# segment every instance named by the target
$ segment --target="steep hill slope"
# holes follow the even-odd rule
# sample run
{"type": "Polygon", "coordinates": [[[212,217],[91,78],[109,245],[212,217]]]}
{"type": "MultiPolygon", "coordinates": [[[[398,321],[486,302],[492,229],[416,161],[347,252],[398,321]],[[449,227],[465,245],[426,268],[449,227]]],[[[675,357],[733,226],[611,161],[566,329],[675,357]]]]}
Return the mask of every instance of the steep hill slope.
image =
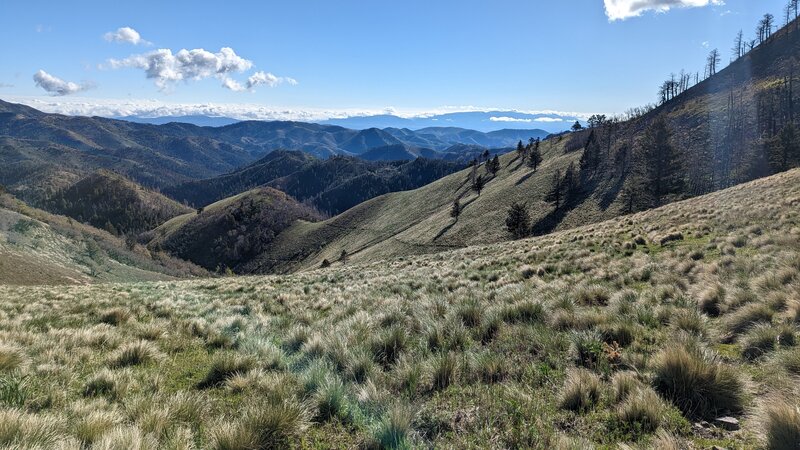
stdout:
{"type": "Polygon", "coordinates": [[[9,195],[0,193],[0,284],[20,285],[35,284],[81,284],[111,281],[127,281],[163,280],[196,276],[209,276],[206,271],[192,264],[172,258],[163,253],[151,252],[139,245],[86,225],[30,207],[9,195]]]}
{"type": "Polygon", "coordinates": [[[317,220],[321,217],[315,210],[298,202],[286,194],[271,188],[264,187],[248,191],[233,197],[222,200],[206,207],[197,213],[191,213],[176,217],[145,236],[151,242],[147,245],[152,249],[164,250],[175,256],[192,262],[211,270],[221,270],[228,268],[237,271],[255,256],[261,254],[270,246],[277,235],[294,222],[298,220],[317,220]]]}
{"type": "Polygon", "coordinates": [[[340,156],[319,160],[300,152],[276,151],[255,163],[242,169],[220,177],[190,182],[165,189],[165,194],[179,201],[201,206],[259,186],[269,186],[287,193],[299,201],[308,203],[326,214],[337,214],[373,197],[386,193],[417,188],[458,170],[463,165],[453,162],[421,159],[409,161],[371,162],[361,158],[340,156]]]}
{"type": "Polygon", "coordinates": [[[152,230],[173,217],[191,212],[191,209],[153,191],[146,189],[119,175],[105,170],[101,170],[91,174],[66,189],[57,192],[41,203],[44,208],[55,213],[68,216],[117,235],[138,234],[144,231],[152,230]]]}
{"type": "Polygon", "coordinates": [[[333,262],[344,249],[354,261],[375,261],[386,258],[501,241],[512,238],[505,228],[506,213],[513,203],[525,204],[531,218],[531,233],[541,234],[591,223],[721,189],[800,165],[800,124],[792,106],[799,100],[792,87],[797,80],[792,63],[800,54],[800,35],[794,22],[723,70],[662,105],[625,121],[609,120],[592,129],[552,136],[540,144],[544,161],[536,171],[523,164],[518,153],[501,156],[499,173],[489,176],[481,166],[478,170],[488,181],[480,195],[471,190],[471,173],[467,169],[415,191],[391,194],[371,200],[329,220],[313,224],[300,223],[287,230],[279,243],[264,256],[264,261],[248,268],[255,271],[288,270],[318,266],[325,258],[333,262]],[[463,210],[457,221],[449,217],[452,205],[457,198],[463,210]],[[558,203],[550,193],[559,185],[558,203]]]}
{"type": "Polygon", "coordinates": [[[369,264],[349,264],[287,276],[237,277],[193,281],[44,288],[0,287],[0,328],[3,332],[4,380],[15,387],[8,399],[18,406],[2,411],[3,424],[24,424],[14,436],[19,446],[49,448],[80,440],[126,445],[143,439],[154,448],[201,442],[210,447],[280,447],[296,442],[303,448],[620,448],[782,448],[768,438],[796,436],[800,350],[797,346],[800,315],[800,171],[794,171],[646,212],[536,238],[369,264]],[[40,392],[60,392],[58,400],[42,410],[40,392]],[[93,413],[84,416],[89,396],[93,413]]]}

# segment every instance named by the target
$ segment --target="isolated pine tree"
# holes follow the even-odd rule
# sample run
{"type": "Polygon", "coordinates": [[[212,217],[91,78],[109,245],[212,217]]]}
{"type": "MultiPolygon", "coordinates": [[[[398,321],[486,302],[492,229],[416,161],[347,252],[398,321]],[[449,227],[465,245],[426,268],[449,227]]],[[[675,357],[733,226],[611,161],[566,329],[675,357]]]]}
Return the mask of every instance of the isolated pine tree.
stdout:
{"type": "Polygon", "coordinates": [[[578,120],[571,126],[572,131],[579,131],[583,129],[583,127],[578,120]]]}
{"type": "Polygon", "coordinates": [[[344,249],[343,249],[340,255],[340,257],[339,259],[342,264],[346,264],[348,261],[349,257],[348,252],[344,249]]]}
{"type": "Polygon", "coordinates": [[[540,140],[538,139],[534,140],[532,138],[528,145],[529,149],[528,153],[529,153],[527,162],[529,167],[536,171],[541,163],[543,159],[539,148],[540,146],[540,140]]]}
{"type": "Polygon", "coordinates": [[[551,182],[550,188],[547,194],[546,199],[547,201],[555,203],[555,208],[557,211],[560,207],[563,196],[563,183],[562,174],[559,168],[553,175],[551,182]]]}
{"type": "Polygon", "coordinates": [[[514,202],[507,212],[507,217],[505,222],[507,231],[516,239],[520,239],[526,237],[530,232],[530,217],[526,205],[514,202]]]}
{"type": "Polygon", "coordinates": [[[596,134],[594,129],[592,129],[589,134],[585,148],[580,161],[580,170],[582,175],[587,178],[595,172],[600,163],[601,148],[596,134]]]}
{"type": "Polygon", "coordinates": [[[473,191],[474,191],[480,196],[482,190],[483,190],[485,183],[483,178],[482,175],[478,175],[474,180],[471,187],[473,191]]]}
{"type": "Polygon", "coordinates": [[[523,140],[520,140],[517,145],[516,151],[518,156],[522,161],[524,161],[526,152],[526,148],[522,141],[523,140]]]}
{"type": "Polygon", "coordinates": [[[461,207],[460,203],[458,199],[455,199],[452,205],[450,213],[450,216],[457,221],[461,213],[461,207]]]}

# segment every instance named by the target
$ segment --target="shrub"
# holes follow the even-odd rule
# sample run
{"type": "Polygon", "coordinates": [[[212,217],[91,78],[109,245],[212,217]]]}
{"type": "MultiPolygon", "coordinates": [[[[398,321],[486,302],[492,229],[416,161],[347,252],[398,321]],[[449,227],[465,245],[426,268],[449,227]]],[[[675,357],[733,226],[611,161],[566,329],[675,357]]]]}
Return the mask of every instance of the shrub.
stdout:
{"type": "Polygon", "coordinates": [[[252,357],[229,353],[222,353],[216,355],[205,377],[198,385],[199,388],[207,388],[217,386],[223,383],[233,376],[239,374],[243,374],[251,370],[255,367],[255,361],[252,357]]]}
{"type": "Polygon", "coordinates": [[[797,449],[800,444],[800,411],[797,406],[789,404],[781,400],[770,401],[765,408],[762,419],[764,428],[767,447],[772,450],[786,450],[797,449]]]}
{"type": "Polygon", "coordinates": [[[111,356],[108,363],[113,367],[124,367],[144,364],[161,359],[162,355],[156,345],[148,341],[141,340],[136,342],[125,344],[116,350],[111,356]]]}
{"type": "Polygon", "coordinates": [[[595,374],[585,369],[580,368],[576,369],[572,369],[567,375],[564,387],[560,395],[559,404],[561,408],[569,410],[581,412],[586,411],[594,407],[599,400],[601,384],[599,377],[595,374]]]}
{"type": "Polygon", "coordinates": [[[703,353],[698,349],[685,345],[676,344],[668,347],[657,355],[654,365],[654,387],[663,396],[671,400],[684,414],[694,417],[713,417],[716,413],[729,412],[735,413],[742,411],[744,387],[733,369],[719,362],[712,356],[703,353]]]}
{"type": "Polygon", "coordinates": [[[262,450],[280,448],[290,448],[293,442],[297,441],[309,425],[309,415],[306,409],[295,401],[270,398],[257,401],[247,407],[239,420],[232,424],[220,424],[210,431],[210,448],[218,450],[262,450]]]}
{"type": "Polygon", "coordinates": [[[391,407],[373,433],[372,439],[374,446],[383,449],[408,449],[412,448],[411,444],[412,428],[412,414],[408,406],[396,405],[391,407]]]}

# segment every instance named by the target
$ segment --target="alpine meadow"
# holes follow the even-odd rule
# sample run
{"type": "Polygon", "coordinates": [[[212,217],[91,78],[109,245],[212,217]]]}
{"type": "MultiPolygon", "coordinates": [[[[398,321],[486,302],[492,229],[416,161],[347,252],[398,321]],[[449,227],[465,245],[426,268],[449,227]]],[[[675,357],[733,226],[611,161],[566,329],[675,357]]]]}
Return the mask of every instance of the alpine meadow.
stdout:
{"type": "Polygon", "coordinates": [[[418,2],[393,5],[352,0],[328,3],[234,2],[226,9],[207,1],[107,5],[94,0],[72,4],[9,0],[0,7],[0,36],[7,57],[0,60],[0,448],[84,450],[439,449],[800,449],[800,2],[796,0],[615,0],[418,2]]]}

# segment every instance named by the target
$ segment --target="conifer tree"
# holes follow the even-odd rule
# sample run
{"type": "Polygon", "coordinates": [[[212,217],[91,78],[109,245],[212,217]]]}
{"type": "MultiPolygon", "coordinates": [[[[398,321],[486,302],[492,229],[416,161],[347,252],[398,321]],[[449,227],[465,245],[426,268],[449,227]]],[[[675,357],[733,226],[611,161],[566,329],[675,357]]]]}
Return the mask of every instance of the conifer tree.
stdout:
{"type": "Polygon", "coordinates": [[[461,213],[461,206],[459,200],[460,199],[455,199],[452,205],[450,213],[450,216],[457,221],[461,213]]]}
{"type": "Polygon", "coordinates": [[[666,121],[662,118],[658,118],[646,129],[642,140],[641,153],[645,169],[645,175],[648,181],[649,188],[656,203],[660,204],[665,197],[672,194],[679,194],[682,190],[684,182],[684,167],[682,156],[679,151],[671,142],[671,132],[666,121]]]}
{"type": "Polygon", "coordinates": [[[543,159],[539,148],[540,146],[540,140],[538,139],[534,140],[532,139],[528,146],[530,147],[529,154],[527,162],[529,167],[536,171],[541,163],[543,159]]]}
{"type": "Polygon", "coordinates": [[[471,186],[472,190],[476,192],[479,197],[480,195],[482,190],[483,190],[485,183],[482,175],[478,175],[474,180],[471,186]]]}
{"type": "Polygon", "coordinates": [[[530,217],[526,205],[514,202],[507,212],[507,217],[505,222],[507,231],[516,239],[522,239],[530,233],[530,217]]]}

